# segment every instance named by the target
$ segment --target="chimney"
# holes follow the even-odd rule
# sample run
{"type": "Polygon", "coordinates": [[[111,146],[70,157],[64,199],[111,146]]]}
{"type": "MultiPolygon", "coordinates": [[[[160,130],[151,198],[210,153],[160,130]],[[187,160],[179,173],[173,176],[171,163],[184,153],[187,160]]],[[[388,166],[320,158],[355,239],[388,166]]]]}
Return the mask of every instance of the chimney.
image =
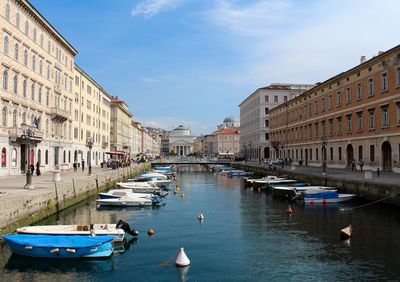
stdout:
{"type": "Polygon", "coordinates": [[[360,59],[360,64],[367,62],[366,61],[366,56],[361,56],[360,59]]]}

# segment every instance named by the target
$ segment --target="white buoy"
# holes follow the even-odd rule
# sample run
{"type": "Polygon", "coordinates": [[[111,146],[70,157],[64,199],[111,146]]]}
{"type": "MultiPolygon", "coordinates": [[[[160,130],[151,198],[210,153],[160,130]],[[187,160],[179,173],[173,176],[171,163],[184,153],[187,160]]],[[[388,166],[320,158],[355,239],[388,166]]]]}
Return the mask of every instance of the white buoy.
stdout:
{"type": "Polygon", "coordinates": [[[181,247],[179,252],[177,256],[176,263],[175,261],[176,266],[180,267],[184,267],[190,265],[190,261],[186,255],[183,247],[181,247]]]}
{"type": "Polygon", "coordinates": [[[197,219],[198,217],[198,220],[203,221],[204,220],[204,216],[202,212],[198,215],[197,219]]]}

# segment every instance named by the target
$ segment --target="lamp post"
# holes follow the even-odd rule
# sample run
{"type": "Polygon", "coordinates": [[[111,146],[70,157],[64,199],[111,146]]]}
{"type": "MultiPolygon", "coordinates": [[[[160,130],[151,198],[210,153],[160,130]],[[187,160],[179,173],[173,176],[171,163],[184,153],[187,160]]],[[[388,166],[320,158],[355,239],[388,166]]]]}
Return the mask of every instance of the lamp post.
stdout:
{"type": "Polygon", "coordinates": [[[22,133],[21,138],[23,141],[27,146],[27,155],[26,176],[26,183],[24,187],[26,189],[34,189],[34,187],[32,181],[32,171],[30,168],[30,144],[35,138],[35,128],[28,125],[24,122],[21,125],[22,133]]]}
{"type": "Polygon", "coordinates": [[[89,170],[88,175],[91,175],[92,173],[92,168],[91,163],[92,157],[91,150],[93,146],[93,139],[92,137],[88,137],[87,139],[87,143],[86,145],[89,149],[89,153],[88,166],[89,170]]]}
{"type": "Polygon", "coordinates": [[[322,164],[323,170],[322,174],[325,175],[326,175],[326,146],[327,144],[325,136],[323,136],[321,141],[322,147],[322,159],[323,163],[322,164]]]}

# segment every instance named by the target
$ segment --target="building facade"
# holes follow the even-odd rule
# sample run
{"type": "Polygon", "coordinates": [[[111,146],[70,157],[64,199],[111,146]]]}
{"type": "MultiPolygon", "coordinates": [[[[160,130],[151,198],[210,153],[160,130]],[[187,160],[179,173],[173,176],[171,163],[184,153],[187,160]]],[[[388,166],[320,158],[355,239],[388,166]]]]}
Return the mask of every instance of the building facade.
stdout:
{"type": "Polygon", "coordinates": [[[114,158],[123,161],[130,161],[131,152],[132,136],[132,115],[128,109],[128,105],[117,97],[113,97],[111,100],[111,109],[110,132],[110,150],[109,154],[114,158]]]}
{"type": "Polygon", "coordinates": [[[351,166],[353,160],[363,162],[365,169],[377,169],[400,172],[400,90],[400,45],[381,53],[367,61],[362,56],[360,64],[321,83],[294,99],[273,109],[270,113],[271,123],[271,143],[273,143],[275,157],[289,158],[296,162],[315,166],[344,168],[351,166]]]}
{"type": "Polygon", "coordinates": [[[214,133],[214,154],[221,158],[229,159],[233,159],[239,154],[240,150],[240,131],[235,128],[222,128],[214,133]]]}
{"type": "Polygon", "coordinates": [[[186,156],[192,153],[193,153],[194,145],[194,136],[192,136],[190,129],[181,125],[169,132],[169,152],[173,152],[179,156],[186,156]]]}
{"type": "Polygon", "coordinates": [[[249,96],[239,105],[240,109],[240,148],[241,156],[247,159],[262,161],[262,160],[272,158],[271,151],[271,145],[269,141],[269,113],[271,109],[296,97],[312,87],[314,85],[302,84],[280,84],[276,83],[256,90],[256,91],[249,96]]]}
{"type": "Polygon", "coordinates": [[[0,45],[1,63],[1,87],[0,91],[2,115],[0,131],[0,144],[2,152],[2,163],[0,169],[0,175],[15,175],[26,171],[27,164],[33,165],[39,162],[42,170],[46,171],[56,168],[70,159],[72,146],[72,105],[74,97],[73,93],[74,59],[77,54],[77,50],[27,1],[21,0],[10,0],[0,2],[0,18],[2,37],[0,45]]]}

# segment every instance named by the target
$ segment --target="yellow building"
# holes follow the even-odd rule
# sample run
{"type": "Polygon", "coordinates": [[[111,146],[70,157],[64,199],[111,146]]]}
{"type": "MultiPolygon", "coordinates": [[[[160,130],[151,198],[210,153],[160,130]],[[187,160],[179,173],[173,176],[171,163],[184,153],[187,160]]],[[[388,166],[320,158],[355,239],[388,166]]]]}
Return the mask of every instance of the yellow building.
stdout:
{"type": "Polygon", "coordinates": [[[43,170],[50,170],[63,163],[68,163],[71,157],[72,129],[73,75],[74,61],[77,51],[28,1],[22,0],[0,1],[0,20],[2,37],[0,45],[1,67],[1,84],[0,92],[2,113],[0,131],[0,143],[2,154],[2,163],[0,169],[0,175],[19,174],[26,170],[26,164],[35,164],[39,161],[43,170]]]}
{"type": "Polygon", "coordinates": [[[117,159],[121,159],[126,161],[130,159],[131,152],[132,136],[132,115],[128,109],[128,105],[117,97],[113,97],[111,101],[111,111],[110,134],[110,143],[111,155],[117,159]]]}
{"type": "Polygon", "coordinates": [[[82,159],[88,166],[90,161],[92,166],[99,166],[102,162],[107,161],[108,157],[106,154],[109,150],[109,140],[111,108],[111,96],[95,81],[86,73],[75,64],[74,71],[75,75],[74,90],[73,117],[73,162],[82,163],[82,159]],[[90,160],[90,150],[92,155],[90,160]]]}

